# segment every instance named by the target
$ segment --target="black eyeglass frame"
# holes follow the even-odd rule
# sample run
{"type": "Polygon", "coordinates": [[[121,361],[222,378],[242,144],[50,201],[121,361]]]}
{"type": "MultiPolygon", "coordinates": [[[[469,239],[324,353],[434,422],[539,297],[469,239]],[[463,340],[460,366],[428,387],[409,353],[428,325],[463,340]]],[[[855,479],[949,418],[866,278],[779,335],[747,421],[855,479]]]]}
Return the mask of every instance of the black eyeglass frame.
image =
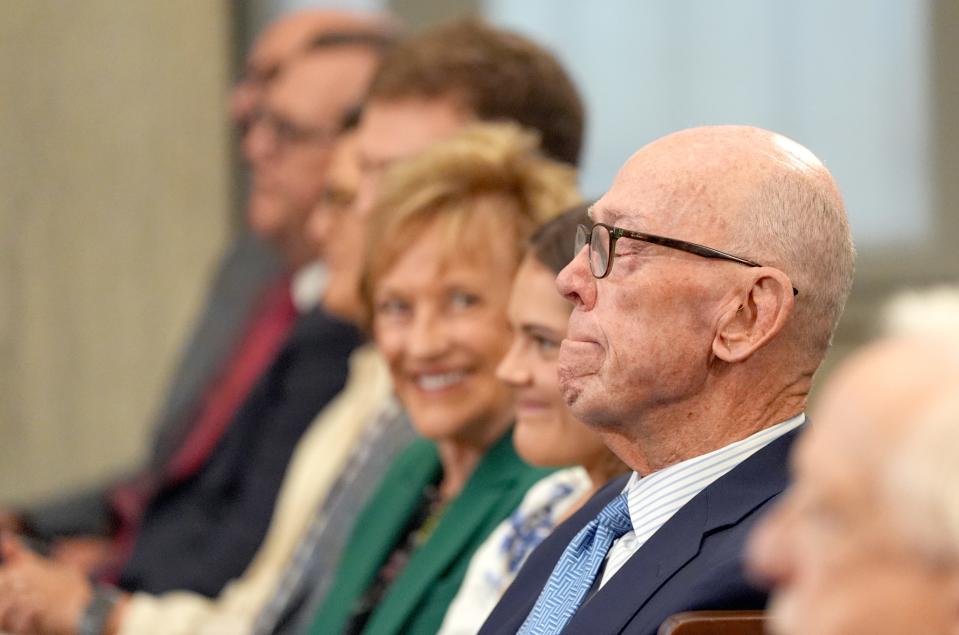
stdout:
{"type": "MultiPolygon", "coordinates": [[[[764,267],[760,263],[713,248],[699,244],[682,240],[630,230],[602,223],[594,223],[591,227],[581,224],[577,226],[577,236],[575,242],[575,257],[583,247],[589,246],[590,251],[587,255],[590,272],[595,278],[600,279],[607,277],[612,269],[615,251],[615,242],[620,238],[627,238],[658,245],[687,252],[701,257],[731,261],[751,267],[764,267]],[[593,271],[592,246],[593,231],[597,227],[605,228],[609,236],[608,255],[605,271],[599,276],[593,271]]],[[[798,290],[793,286],[794,297],[798,295],[798,290]]]]}
{"type": "Polygon", "coordinates": [[[250,127],[257,125],[267,125],[279,145],[283,147],[316,143],[323,144],[331,144],[336,138],[336,134],[328,129],[302,125],[266,109],[259,107],[252,115],[249,122],[250,127]]]}

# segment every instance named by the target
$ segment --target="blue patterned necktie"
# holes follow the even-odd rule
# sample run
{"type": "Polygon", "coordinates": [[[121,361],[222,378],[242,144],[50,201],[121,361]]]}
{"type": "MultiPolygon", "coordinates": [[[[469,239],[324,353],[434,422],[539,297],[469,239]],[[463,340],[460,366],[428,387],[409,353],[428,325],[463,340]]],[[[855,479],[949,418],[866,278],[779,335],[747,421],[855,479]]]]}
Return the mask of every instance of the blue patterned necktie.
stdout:
{"type": "Polygon", "coordinates": [[[517,635],[559,635],[579,607],[590,588],[602,563],[613,542],[632,529],[631,521],[625,494],[620,494],[609,503],[594,520],[580,530],[566,548],[553,570],[535,605],[520,629],[517,635]]]}

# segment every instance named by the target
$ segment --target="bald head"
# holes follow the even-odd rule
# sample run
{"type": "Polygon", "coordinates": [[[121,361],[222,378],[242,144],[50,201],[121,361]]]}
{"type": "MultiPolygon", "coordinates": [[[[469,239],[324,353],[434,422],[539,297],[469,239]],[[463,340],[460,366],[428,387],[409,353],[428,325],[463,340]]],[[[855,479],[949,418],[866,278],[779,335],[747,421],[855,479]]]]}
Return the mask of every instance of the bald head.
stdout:
{"type": "Polygon", "coordinates": [[[825,352],[852,285],[854,251],[841,195],[829,171],[813,153],[793,140],[773,132],[748,126],[711,126],[680,131],[657,140],[634,154],[617,177],[616,184],[622,186],[623,200],[612,203],[641,215],[656,215],[665,235],[700,242],[784,271],[800,292],[791,322],[783,333],[804,345],[817,365],[825,352]]]}
{"type": "Polygon", "coordinates": [[[838,190],[822,163],[808,150],[794,141],[776,133],[748,126],[707,126],[683,130],[663,137],[643,147],[630,158],[621,173],[621,179],[628,181],[643,177],[643,183],[657,183],[660,195],[666,195],[665,201],[677,205],[673,213],[693,212],[699,218],[706,212],[728,208],[733,213],[722,215],[730,217],[753,196],[756,188],[766,181],[787,174],[802,175],[815,183],[841,206],[838,190]]]}

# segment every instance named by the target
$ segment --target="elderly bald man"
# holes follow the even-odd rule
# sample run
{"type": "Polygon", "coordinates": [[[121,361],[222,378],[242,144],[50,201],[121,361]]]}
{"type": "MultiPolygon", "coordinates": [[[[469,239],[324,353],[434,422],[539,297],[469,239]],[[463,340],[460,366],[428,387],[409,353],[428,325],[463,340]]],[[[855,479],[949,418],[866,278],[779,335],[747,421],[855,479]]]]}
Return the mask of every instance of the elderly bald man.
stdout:
{"type": "Polygon", "coordinates": [[[760,524],[750,544],[750,564],[755,572],[775,585],[771,610],[773,632],[782,635],[813,633],[819,635],[920,633],[943,635],[959,632],[959,373],[959,340],[910,337],[880,341],[855,355],[834,374],[818,405],[816,423],[798,445],[793,462],[796,481],[778,507],[760,524]]]}
{"type": "Polygon", "coordinates": [[[748,531],[787,484],[787,454],[801,424],[810,382],[825,353],[851,286],[854,254],[840,193],[828,171],[810,151],[781,135],[751,127],[728,126],[685,130],[655,141],[632,156],[591,211],[592,226],[580,228],[578,255],[558,277],[558,289],[575,304],[560,352],[560,386],[575,416],[595,428],[634,474],[610,483],[535,551],[480,633],[655,633],[665,617],[683,610],[762,608],[766,596],[743,578],[741,552],[748,531]]]}

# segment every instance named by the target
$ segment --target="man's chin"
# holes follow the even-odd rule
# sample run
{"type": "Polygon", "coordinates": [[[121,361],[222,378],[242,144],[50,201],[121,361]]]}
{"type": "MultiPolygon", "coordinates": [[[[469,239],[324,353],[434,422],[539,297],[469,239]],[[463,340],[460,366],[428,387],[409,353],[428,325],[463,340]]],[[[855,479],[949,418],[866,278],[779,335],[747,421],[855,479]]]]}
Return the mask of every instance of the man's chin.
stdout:
{"type": "Polygon", "coordinates": [[[575,406],[579,399],[581,393],[579,388],[573,385],[572,382],[562,382],[560,390],[565,403],[570,410],[574,410],[575,406]]]}
{"type": "Polygon", "coordinates": [[[560,392],[567,406],[572,410],[575,408],[581,397],[583,392],[584,376],[573,373],[569,368],[565,367],[561,364],[558,369],[558,379],[560,392]]]}
{"type": "Polygon", "coordinates": [[[364,316],[363,303],[357,294],[353,293],[351,288],[335,285],[329,285],[320,301],[325,311],[341,319],[356,323],[362,323],[364,316]]]}
{"type": "Polygon", "coordinates": [[[270,242],[280,242],[282,238],[286,216],[286,212],[281,206],[271,201],[259,204],[251,204],[247,211],[247,220],[250,227],[260,239],[270,242]]]}
{"type": "Polygon", "coordinates": [[[576,419],[592,428],[597,419],[602,419],[603,400],[597,403],[593,398],[590,392],[584,384],[583,378],[577,378],[561,383],[560,391],[567,406],[576,419]]]}

